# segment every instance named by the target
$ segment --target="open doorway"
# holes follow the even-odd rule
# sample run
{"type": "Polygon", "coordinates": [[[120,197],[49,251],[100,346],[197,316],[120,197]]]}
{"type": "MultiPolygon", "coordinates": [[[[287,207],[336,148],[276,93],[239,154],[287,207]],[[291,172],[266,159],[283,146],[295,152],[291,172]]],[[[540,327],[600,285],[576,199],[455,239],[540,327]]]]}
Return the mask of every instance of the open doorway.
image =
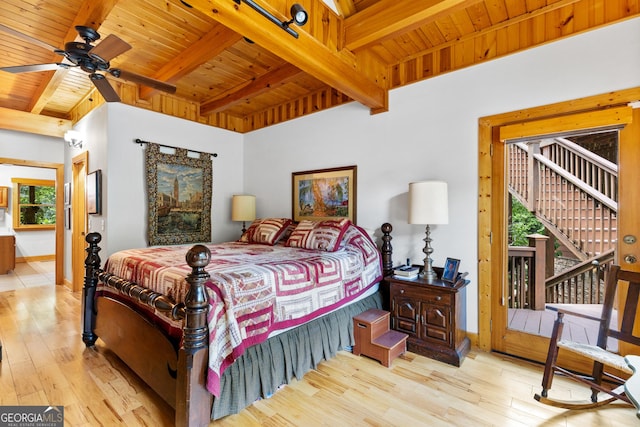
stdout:
{"type": "MultiPolygon", "coordinates": [[[[56,204],[55,208],[56,216],[56,224],[54,234],[55,245],[54,252],[54,284],[59,285],[64,284],[64,272],[63,268],[64,262],[64,225],[63,192],[64,164],[46,162],[32,161],[20,159],[8,158],[0,158],[0,164],[22,167],[27,167],[49,169],[54,170],[55,180],[55,186],[56,204]]],[[[27,256],[22,259],[29,259],[27,256]]]]}
{"type": "MultiPolygon", "coordinates": [[[[541,361],[545,359],[548,347],[548,339],[540,336],[529,335],[507,328],[507,312],[504,286],[506,281],[508,229],[505,204],[508,199],[507,192],[508,143],[551,137],[568,132],[584,132],[595,129],[619,129],[619,204],[625,208],[618,211],[618,235],[637,234],[638,203],[634,203],[635,193],[629,189],[638,178],[638,169],[629,162],[638,156],[640,149],[634,141],[640,140],[640,127],[636,121],[640,121],[640,111],[634,110],[630,103],[640,98],[640,87],[622,91],[483,118],[479,122],[479,296],[479,346],[488,351],[493,350],[541,361]]],[[[640,247],[626,245],[622,250],[636,253],[640,247]]],[[[616,252],[621,253],[621,238],[616,244],[616,252]]],[[[580,364],[569,365],[573,369],[581,369],[580,364]]],[[[625,264],[625,268],[638,268],[638,266],[625,264]]],[[[624,264],[623,260],[615,259],[619,263],[624,264]]]]}
{"type": "MultiPolygon", "coordinates": [[[[618,184],[618,131],[607,129],[600,131],[591,129],[587,132],[560,134],[550,138],[538,138],[521,142],[507,144],[508,170],[508,201],[506,205],[508,222],[507,251],[507,275],[504,295],[508,309],[508,321],[507,328],[529,334],[550,337],[556,312],[547,308],[571,304],[571,310],[597,316],[602,309],[604,298],[604,277],[614,260],[617,238],[618,184]]],[[[595,342],[598,334],[597,324],[576,318],[567,319],[565,334],[571,334],[572,340],[586,344],[595,342]]]]}

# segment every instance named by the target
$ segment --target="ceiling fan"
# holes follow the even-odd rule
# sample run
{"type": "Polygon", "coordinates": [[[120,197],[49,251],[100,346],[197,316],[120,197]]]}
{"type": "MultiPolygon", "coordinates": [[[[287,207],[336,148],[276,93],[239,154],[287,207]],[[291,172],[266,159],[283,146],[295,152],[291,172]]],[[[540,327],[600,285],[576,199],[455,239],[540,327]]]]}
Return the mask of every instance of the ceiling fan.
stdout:
{"type": "Polygon", "coordinates": [[[2,71],[13,73],[33,72],[54,70],[58,68],[69,68],[78,67],[89,74],[89,78],[107,102],[117,102],[121,99],[106,78],[104,73],[136,83],[169,93],[175,93],[176,86],[151,78],[117,68],[110,68],[110,60],[130,49],[131,45],[112,34],[96,45],[91,44],[101,38],[100,34],[91,27],[83,26],[74,27],[84,42],[71,41],[65,44],[64,49],[58,49],[46,43],[4,25],[0,23],[0,30],[60,55],[64,57],[63,62],[59,63],[40,64],[4,67],[0,67],[2,71]]]}

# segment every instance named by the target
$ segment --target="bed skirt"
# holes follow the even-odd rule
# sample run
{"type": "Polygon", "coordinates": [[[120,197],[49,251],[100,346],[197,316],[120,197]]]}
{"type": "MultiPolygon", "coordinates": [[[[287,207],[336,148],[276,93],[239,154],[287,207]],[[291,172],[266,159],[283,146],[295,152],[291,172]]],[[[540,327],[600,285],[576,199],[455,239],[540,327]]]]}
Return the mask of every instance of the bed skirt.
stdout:
{"type": "Polygon", "coordinates": [[[242,356],[226,369],[221,378],[221,396],[214,399],[211,416],[212,421],[228,415],[237,413],[260,398],[267,398],[276,392],[281,385],[287,384],[294,378],[301,379],[306,372],[316,368],[321,361],[334,357],[339,350],[348,348],[354,344],[353,326],[352,317],[372,308],[382,308],[382,296],[380,290],[370,296],[315,320],[270,338],[262,343],[248,348],[242,356]]]}

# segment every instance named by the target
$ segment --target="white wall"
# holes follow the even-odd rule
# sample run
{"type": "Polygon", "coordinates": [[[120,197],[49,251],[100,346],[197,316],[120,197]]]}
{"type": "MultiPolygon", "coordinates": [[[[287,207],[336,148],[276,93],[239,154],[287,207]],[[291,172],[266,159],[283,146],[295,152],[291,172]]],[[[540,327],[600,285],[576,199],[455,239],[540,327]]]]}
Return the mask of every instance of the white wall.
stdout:
{"type": "MultiPolygon", "coordinates": [[[[55,180],[55,169],[28,167],[4,163],[0,165],[0,186],[9,186],[9,207],[4,214],[0,214],[0,233],[12,233],[16,235],[16,258],[55,255],[55,230],[39,231],[14,231],[12,220],[12,186],[11,177],[55,180]]],[[[6,130],[0,130],[0,157],[4,158],[46,162],[63,164],[63,151],[64,143],[62,139],[6,130]]]]}
{"type": "Polygon", "coordinates": [[[477,282],[478,119],[481,117],[633,87],[640,86],[640,18],[622,23],[394,90],[390,94],[389,112],[373,115],[359,104],[353,103],[253,132],[245,136],[245,191],[257,195],[258,216],[291,216],[291,172],[357,164],[357,223],[365,228],[377,228],[386,221],[393,225],[394,260],[398,263],[409,257],[415,263],[423,262],[424,226],[407,225],[407,202],[408,182],[441,178],[449,183],[449,224],[432,227],[434,265],[442,265],[446,257],[461,258],[461,270],[469,272],[467,330],[478,331],[477,282]]]}
{"type": "Polygon", "coordinates": [[[121,249],[147,246],[147,195],[144,162],[145,147],[134,143],[135,138],[165,145],[218,154],[213,161],[212,241],[219,242],[238,238],[240,227],[230,221],[230,201],[233,194],[242,192],[243,186],[242,164],[243,152],[243,136],[240,134],[117,103],[102,106],[77,125],[91,130],[94,139],[89,138],[89,172],[101,168],[103,177],[103,206],[102,215],[90,215],[90,231],[100,232],[103,236],[101,257],[105,259],[109,254],[121,249]]]}

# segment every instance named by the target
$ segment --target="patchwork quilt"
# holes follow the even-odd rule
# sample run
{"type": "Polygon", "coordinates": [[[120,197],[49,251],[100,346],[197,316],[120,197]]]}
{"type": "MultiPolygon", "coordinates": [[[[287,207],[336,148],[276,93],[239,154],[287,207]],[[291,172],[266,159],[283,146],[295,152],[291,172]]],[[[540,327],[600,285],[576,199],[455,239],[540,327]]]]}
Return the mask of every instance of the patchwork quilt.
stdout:
{"type": "MultiPolygon", "coordinates": [[[[250,346],[265,341],[270,333],[299,325],[340,307],[356,299],[382,278],[381,258],[378,250],[365,231],[354,225],[349,225],[336,252],[332,252],[295,248],[279,244],[273,246],[235,242],[207,245],[213,255],[207,269],[211,277],[206,285],[209,299],[208,325],[209,329],[209,366],[207,387],[212,394],[218,396],[220,391],[220,378],[225,369],[250,346]]],[[[191,245],[124,250],[110,256],[105,267],[106,271],[168,296],[177,302],[183,302],[189,286],[185,278],[191,270],[184,258],[191,245]]]]}

